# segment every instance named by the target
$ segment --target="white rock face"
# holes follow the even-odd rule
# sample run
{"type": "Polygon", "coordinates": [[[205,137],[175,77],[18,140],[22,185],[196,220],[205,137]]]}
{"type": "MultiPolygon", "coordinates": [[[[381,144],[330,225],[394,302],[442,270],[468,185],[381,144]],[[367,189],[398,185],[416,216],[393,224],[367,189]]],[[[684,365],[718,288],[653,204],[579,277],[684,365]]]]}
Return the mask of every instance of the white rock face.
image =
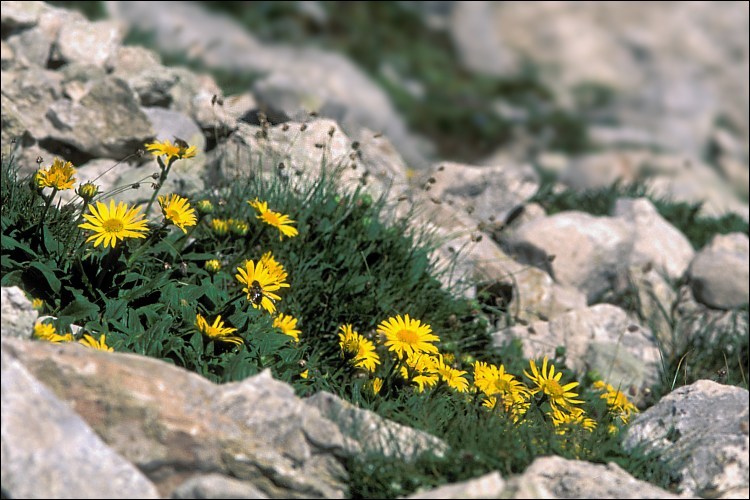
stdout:
{"type": "Polygon", "coordinates": [[[591,307],[575,310],[559,315],[548,322],[536,321],[527,326],[517,325],[493,334],[494,343],[498,347],[515,337],[523,342],[523,355],[529,358],[554,357],[556,348],[560,345],[566,349],[566,364],[578,373],[594,370],[607,382],[616,387],[642,389],[657,381],[659,366],[660,354],[656,340],[651,332],[628,318],[624,310],[610,304],[598,304],[591,307]]]}
{"type": "Polygon", "coordinates": [[[750,293],[749,288],[750,264],[748,259],[750,254],[750,243],[747,235],[740,233],[715,236],[712,241],[697,254],[690,267],[691,284],[694,296],[699,301],[711,307],[722,309],[728,309],[741,306],[748,303],[750,293]]]}
{"type": "Polygon", "coordinates": [[[2,287],[2,310],[1,319],[2,323],[1,334],[4,337],[30,338],[33,333],[33,328],[39,313],[34,309],[24,293],[19,287],[13,287],[2,287]]]}
{"type": "Polygon", "coordinates": [[[103,442],[81,417],[30,374],[18,360],[7,355],[2,349],[2,489],[12,498],[160,498],[155,486],[133,465],[103,442]]]}
{"type": "Polygon", "coordinates": [[[675,477],[680,477],[679,485],[686,495],[717,498],[747,498],[748,488],[748,454],[749,450],[748,429],[749,410],[748,403],[748,391],[738,387],[724,385],[708,380],[700,380],[690,385],[681,387],[664,397],[655,405],[636,417],[629,428],[624,444],[627,450],[638,445],[645,445],[647,450],[657,452],[675,472],[675,477]]]}
{"type": "Polygon", "coordinates": [[[678,230],[664,219],[657,211],[653,204],[647,198],[634,199],[621,199],[617,200],[613,215],[635,225],[635,241],[630,257],[630,265],[635,266],[650,264],[673,280],[679,279],[687,269],[694,256],[694,251],[688,239],[678,230]]]}
{"type": "Polygon", "coordinates": [[[586,294],[588,303],[593,303],[606,291],[615,287],[616,282],[624,275],[633,246],[635,231],[633,225],[617,218],[605,217],[596,217],[583,212],[571,211],[533,220],[521,226],[511,234],[508,244],[520,260],[548,270],[557,283],[576,287],[586,294]]]}

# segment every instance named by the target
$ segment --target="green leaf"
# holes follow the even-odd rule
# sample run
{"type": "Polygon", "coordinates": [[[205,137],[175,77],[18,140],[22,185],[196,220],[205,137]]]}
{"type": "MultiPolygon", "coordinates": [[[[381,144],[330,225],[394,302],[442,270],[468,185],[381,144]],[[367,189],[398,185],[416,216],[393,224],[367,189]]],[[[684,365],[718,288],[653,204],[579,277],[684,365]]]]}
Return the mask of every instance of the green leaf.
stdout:
{"type": "Polygon", "coordinates": [[[29,269],[35,269],[40,272],[52,291],[56,294],[60,292],[61,286],[61,282],[55,275],[52,269],[45,264],[41,262],[37,261],[29,262],[29,269]]]}
{"type": "Polygon", "coordinates": [[[70,316],[76,321],[87,319],[87,318],[96,316],[99,312],[99,307],[81,295],[74,292],[75,300],[66,306],[59,314],[59,316],[70,316]]]}
{"type": "Polygon", "coordinates": [[[37,254],[28,246],[24,243],[18,241],[11,237],[6,235],[1,235],[0,242],[3,249],[5,251],[13,249],[19,249],[27,253],[31,257],[36,258],[37,254]]]}

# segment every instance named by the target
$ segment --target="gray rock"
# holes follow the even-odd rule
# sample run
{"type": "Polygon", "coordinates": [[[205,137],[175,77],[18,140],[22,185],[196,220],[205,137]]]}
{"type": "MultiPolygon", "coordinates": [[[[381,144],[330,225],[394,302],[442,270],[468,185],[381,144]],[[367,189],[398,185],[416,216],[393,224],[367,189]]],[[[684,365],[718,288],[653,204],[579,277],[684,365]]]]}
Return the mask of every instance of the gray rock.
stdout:
{"type": "Polygon", "coordinates": [[[461,498],[470,499],[480,499],[501,498],[505,487],[505,483],[501,475],[497,472],[492,472],[481,477],[462,482],[445,485],[431,490],[415,493],[405,498],[411,499],[457,499],[461,498]]]}
{"type": "Polygon", "coordinates": [[[610,304],[599,304],[583,309],[575,310],[559,315],[548,322],[536,321],[527,326],[514,326],[493,334],[494,345],[498,347],[515,338],[522,340],[524,357],[537,358],[543,356],[554,357],[556,346],[564,346],[566,365],[577,373],[584,373],[591,370],[596,371],[604,381],[616,387],[643,389],[658,381],[661,356],[656,339],[651,332],[628,318],[624,310],[610,304]]]}
{"type": "Polygon", "coordinates": [[[2,296],[1,333],[2,337],[30,338],[33,333],[33,329],[39,313],[32,307],[32,304],[21,289],[16,286],[12,287],[2,287],[1,292],[2,296]]]}
{"type": "Polygon", "coordinates": [[[432,171],[429,182],[430,186],[429,195],[458,208],[472,207],[472,216],[481,221],[493,220],[503,223],[511,211],[518,208],[538,190],[539,185],[538,176],[531,166],[516,167],[496,166],[472,166],[446,162],[441,162],[441,169],[432,171]]]}
{"type": "Polygon", "coordinates": [[[639,131],[635,138],[643,146],[655,145],[661,149],[683,152],[693,159],[701,158],[718,116],[729,122],[741,139],[745,157],[748,150],[748,81],[750,54],[747,32],[750,15],[746,4],[733,2],[721,4],[685,3],[675,6],[667,2],[650,3],[646,6],[624,3],[534,2],[454,2],[450,23],[452,37],[464,65],[477,73],[515,77],[523,63],[532,66],[543,83],[550,87],[560,103],[572,108],[578,105],[581,88],[601,89],[610,96],[608,102],[596,108],[598,121],[612,123],[617,128],[639,131]],[[662,22],[666,17],[679,18],[680,22],[667,26],[662,22]]]}
{"type": "Polygon", "coordinates": [[[679,486],[685,494],[708,498],[742,498],[747,496],[749,486],[748,479],[748,420],[749,416],[748,391],[738,387],[722,385],[708,380],[700,380],[690,385],[681,387],[664,397],[655,405],[636,417],[628,429],[624,444],[627,450],[642,445],[648,451],[657,452],[679,479],[679,486]]]}
{"type": "Polygon", "coordinates": [[[3,32],[13,32],[25,30],[33,27],[38,24],[40,17],[54,9],[44,2],[38,1],[3,1],[0,17],[0,22],[2,26],[3,32]]]}
{"type": "Polygon", "coordinates": [[[664,219],[657,211],[653,204],[647,198],[631,199],[617,199],[613,215],[635,225],[635,240],[630,257],[630,266],[636,266],[649,264],[673,280],[680,279],[687,269],[694,256],[694,250],[688,239],[678,230],[664,219]]]}
{"type": "Polygon", "coordinates": [[[319,392],[305,400],[308,405],[319,410],[321,414],[332,421],[344,435],[357,442],[359,446],[350,448],[350,453],[355,456],[358,452],[379,454],[399,460],[410,462],[425,454],[432,454],[439,457],[443,456],[448,447],[445,442],[434,436],[383,418],[371,411],[360,409],[330,393],[324,392],[319,392]]]}
{"type": "Polygon", "coordinates": [[[100,67],[111,66],[115,59],[119,47],[122,43],[125,34],[124,25],[108,20],[92,22],[86,20],[81,22],[67,24],[60,32],[56,46],[62,60],[67,63],[75,62],[95,65],[100,67]]]}
{"type": "Polygon", "coordinates": [[[48,138],[70,145],[92,156],[120,159],[136,152],[148,140],[154,136],[150,123],[140,108],[135,95],[123,80],[111,76],[92,84],[91,90],[78,102],[67,100],[59,100],[51,104],[45,115],[52,126],[48,138]]]}
{"type": "Polygon", "coordinates": [[[171,498],[180,499],[265,499],[270,498],[251,484],[220,474],[214,474],[195,475],[187,480],[172,491],[171,498]]]}
{"type": "Polygon", "coordinates": [[[531,498],[542,499],[585,498],[638,499],[661,498],[665,499],[682,498],[665,490],[634,478],[615,463],[597,464],[575,460],[569,460],[556,456],[538,457],[521,475],[508,479],[508,485],[503,497],[517,499],[531,498]]]}
{"type": "Polygon", "coordinates": [[[570,211],[530,221],[513,231],[507,242],[512,254],[521,262],[534,265],[548,272],[559,284],[573,286],[584,292],[589,303],[594,303],[604,292],[613,288],[619,279],[625,275],[630,254],[633,246],[635,233],[633,226],[617,218],[597,217],[582,212],[570,211]]]}
{"type": "Polygon", "coordinates": [[[19,361],[58,397],[71,405],[108,445],[147,474],[162,496],[169,496],[174,488],[194,475],[199,476],[211,472],[231,477],[254,487],[271,497],[296,498],[342,498],[346,496],[346,473],[338,458],[345,455],[344,438],[333,424],[295,396],[290,386],[273,380],[268,372],[233,384],[217,385],[196,374],[161,361],[132,354],[104,352],[67,344],[58,345],[2,338],[3,353],[19,361]]]}
{"type": "Polygon", "coordinates": [[[16,498],[159,498],[156,488],[140,471],[105,444],[77,414],[30,374],[18,360],[7,354],[3,343],[2,358],[2,483],[3,497],[16,498]]]}
{"type": "Polygon", "coordinates": [[[747,304],[750,296],[748,279],[750,275],[750,264],[748,260],[750,253],[750,243],[747,236],[743,233],[733,233],[725,235],[716,235],[709,244],[698,253],[690,266],[691,287],[697,300],[711,307],[722,309],[729,309],[747,304]]]}

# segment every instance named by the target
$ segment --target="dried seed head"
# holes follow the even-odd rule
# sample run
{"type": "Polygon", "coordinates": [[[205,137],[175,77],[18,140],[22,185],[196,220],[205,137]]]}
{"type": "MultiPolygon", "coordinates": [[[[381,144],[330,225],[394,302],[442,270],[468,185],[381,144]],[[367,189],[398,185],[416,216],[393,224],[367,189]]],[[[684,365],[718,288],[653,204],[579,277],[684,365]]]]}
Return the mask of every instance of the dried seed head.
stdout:
{"type": "Polygon", "coordinates": [[[360,145],[359,141],[353,141],[351,144],[351,148],[354,150],[358,150],[360,146],[360,145]]]}
{"type": "Polygon", "coordinates": [[[307,125],[308,124],[304,123],[300,126],[300,131],[305,131],[307,129],[307,125]]]}
{"type": "Polygon", "coordinates": [[[44,161],[42,156],[38,156],[36,160],[36,163],[41,165],[43,162],[44,161]]]}
{"type": "Polygon", "coordinates": [[[336,130],[334,126],[332,126],[329,128],[328,135],[332,138],[334,135],[336,130]]]}
{"type": "Polygon", "coordinates": [[[286,132],[287,131],[289,130],[289,125],[288,123],[284,123],[282,126],[282,131],[286,132]]]}

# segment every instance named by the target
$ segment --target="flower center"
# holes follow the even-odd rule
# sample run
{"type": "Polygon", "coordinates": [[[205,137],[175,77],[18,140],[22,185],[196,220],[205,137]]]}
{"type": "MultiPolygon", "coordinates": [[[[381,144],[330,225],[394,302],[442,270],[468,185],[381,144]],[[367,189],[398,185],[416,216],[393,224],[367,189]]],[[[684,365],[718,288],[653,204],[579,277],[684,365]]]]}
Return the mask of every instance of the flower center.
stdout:
{"type": "Polygon", "coordinates": [[[509,384],[507,380],[498,378],[494,381],[494,385],[498,392],[501,393],[511,392],[511,389],[509,384]]]}
{"type": "Polygon", "coordinates": [[[280,222],[278,216],[274,213],[270,211],[267,212],[263,214],[263,219],[268,223],[275,226],[279,226],[280,222]]]}
{"type": "Polygon", "coordinates": [[[409,329],[403,329],[396,332],[396,337],[402,342],[409,344],[414,344],[418,343],[419,339],[418,335],[417,335],[416,331],[409,329]]]}
{"type": "Polygon", "coordinates": [[[558,399],[563,397],[564,391],[561,385],[555,380],[549,380],[543,381],[542,386],[543,391],[553,399],[558,399]]]}
{"type": "Polygon", "coordinates": [[[180,222],[180,213],[176,210],[172,209],[168,209],[167,212],[167,218],[171,220],[176,224],[180,222]]]}
{"type": "Polygon", "coordinates": [[[124,229],[124,225],[122,221],[118,219],[109,219],[103,222],[102,226],[106,232],[113,233],[119,233],[124,229]]]}

